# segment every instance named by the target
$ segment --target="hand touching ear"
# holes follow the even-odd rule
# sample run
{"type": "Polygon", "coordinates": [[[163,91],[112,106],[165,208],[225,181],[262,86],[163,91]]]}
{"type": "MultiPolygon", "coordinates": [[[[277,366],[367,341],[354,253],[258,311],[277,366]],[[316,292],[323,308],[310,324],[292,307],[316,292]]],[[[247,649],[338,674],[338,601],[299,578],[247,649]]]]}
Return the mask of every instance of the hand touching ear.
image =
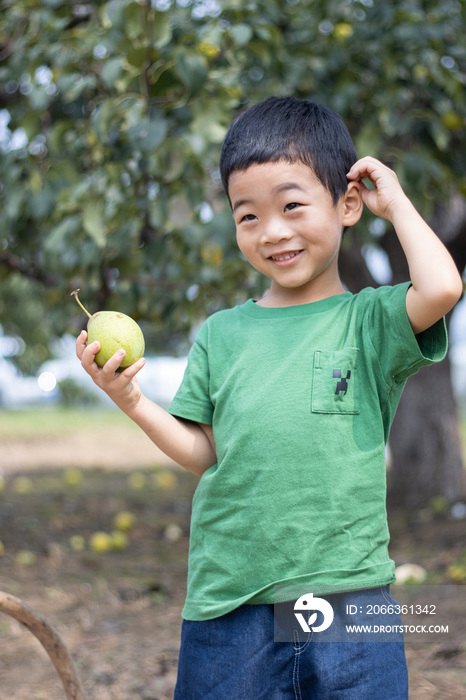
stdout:
{"type": "Polygon", "coordinates": [[[450,310],[458,300],[462,292],[462,280],[447,249],[417,211],[402,189],[395,172],[371,156],[358,160],[352,167],[347,175],[350,182],[359,182],[361,198],[372,213],[387,220],[393,225],[408,262],[411,284],[406,297],[406,309],[413,331],[417,334],[430,327],[450,310]],[[375,188],[370,190],[362,181],[366,177],[375,188]]]}
{"type": "Polygon", "coordinates": [[[360,186],[360,192],[362,200],[369,209],[375,215],[393,222],[393,216],[398,205],[407,198],[400,184],[395,172],[373,157],[367,156],[357,161],[346,175],[351,182],[358,182],[360,186]],[[362,181],[366,177],[373,185],[375,189],[369,189],[362,181]]]}

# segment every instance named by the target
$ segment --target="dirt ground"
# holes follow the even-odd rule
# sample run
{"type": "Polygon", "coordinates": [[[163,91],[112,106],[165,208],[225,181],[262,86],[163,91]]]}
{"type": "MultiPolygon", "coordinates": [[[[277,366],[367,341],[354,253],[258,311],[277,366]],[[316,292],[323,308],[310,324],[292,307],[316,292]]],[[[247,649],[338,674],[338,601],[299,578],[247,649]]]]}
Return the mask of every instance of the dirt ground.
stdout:
{"type": "MultiPolygon", "coordinates": [[[[44,615],[59,633],[72,653],[89,700],[170,700],[175,683],[188,548],[190,505],[197,479],[156,454],[148,441],[137,432],[118,430],[95,439],[88,435],[71,435],[46,441],[39,437],[0,444],[4,489],[0,496],[0,538],[5,552],[0,558],[0,589],[20,598],[44,615]],[[90,538],[95,531],[112,532],[116,513],[129,510],[135,517],[134,527],[127,532],[128,546],[122,550],[99,553],[90,550],[90,538]]],[[[26,629],[10,618],[0,615],[0,700],[60,700],[65,697],[60,681],[44,650],[26,629]]],[[[392,556],[397,564],[413,561],[424,566],[435,583],[446,583],[449,567],[463,555],[465,521],[454,521],[424,513],[412,518],[392,513],[392,556]]],[[[463,632],[458,638],[437,642],[407,644],[411,700],[462,700],[466,695],[466,637],[463,632]]]]}

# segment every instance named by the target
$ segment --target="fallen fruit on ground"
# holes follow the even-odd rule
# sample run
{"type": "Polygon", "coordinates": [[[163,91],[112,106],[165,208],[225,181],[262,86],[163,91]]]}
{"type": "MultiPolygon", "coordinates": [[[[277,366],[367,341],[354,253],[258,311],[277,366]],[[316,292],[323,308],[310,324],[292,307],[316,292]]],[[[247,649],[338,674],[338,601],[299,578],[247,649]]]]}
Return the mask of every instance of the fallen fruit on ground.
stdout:
{"type": "Polygon", "coordinates": [[[90,536],[89,543],[89,547],[93,552],[101,554],[111,551],[113,548],[113,537],[109,534],[105,532],[101,531],[97,531],[90,536]]]}
{"type": "Polygon", "coordinates": [[[111,533],[113,549],[121,551],[127,548],[129,542],[128,537],[126,533],[120,530],[116,530],[111,533]]]}
{"type": "Polygon", "coordinates": [[[136,518],[134,514],[128,511],[120,511],[114,516],[113,524],[116,530],[127,531],[133,528],[136,522],[136,518]]]}

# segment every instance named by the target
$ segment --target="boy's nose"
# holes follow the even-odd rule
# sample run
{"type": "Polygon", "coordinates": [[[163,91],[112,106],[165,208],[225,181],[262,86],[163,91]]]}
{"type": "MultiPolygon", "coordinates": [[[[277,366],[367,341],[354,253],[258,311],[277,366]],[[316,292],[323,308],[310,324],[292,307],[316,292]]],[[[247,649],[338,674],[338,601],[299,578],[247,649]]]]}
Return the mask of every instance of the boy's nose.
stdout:
{"type": "Polygon", "coordinates": [[[275,244],[283,240],[290,240],[293,234],[292,231],[287,224],[281,221],[271,221],[266,224],[261,239],[262,244],[275,244]]]}

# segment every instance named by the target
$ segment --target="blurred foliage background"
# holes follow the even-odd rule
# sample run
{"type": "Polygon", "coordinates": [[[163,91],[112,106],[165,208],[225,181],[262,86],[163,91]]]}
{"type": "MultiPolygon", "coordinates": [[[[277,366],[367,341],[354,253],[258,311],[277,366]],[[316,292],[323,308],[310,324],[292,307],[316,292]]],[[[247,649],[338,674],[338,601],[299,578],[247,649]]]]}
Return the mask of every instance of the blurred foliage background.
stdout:
{"type": "MultiPolygon", "coordinates": [[[[112,307],[130,314],[142,325],[150,351],[185,352],[192,327],[211,312],[261,292],[263,283],[238,255],[230,211],[220,185],[217,165],[222,138],[235,114],[270,95],[295,95],[324,103],[341,114],[352,133],[360,156],[372,154],[395,168],[407,192],[450,249],[461,272],[466,266],[466,85],[465,4],[456,0],[325,0],[118,0],[86,2],[82,0],[1,0],[0,5],[0,321],[6,334],[20,336],[25,344],[13,360],[22,371],[33,373],[50,354],[53,341],[68,332],[75,334],[86,321],[68,294],[77,286],[89,311],[112,307]]],[[[407,279],[407,270],[395,238],[383,221],[366,216],[346,238],[341,257],[342,278],[352,292],[368,284],[407,279]],[[372,261],[384,260],[377,276],[372,261]]],[[[444,412],[453,413],[451,400],[444,412]]]]}
{"type": "MultiPolygon", "coordinates": [[[[32,371],[47,357],[50,339],[81,327],[83,319],[68,298],[71,289],[81,286],[83,301],[94,311],[102,307],[122,309],[142,323],[152,349],[175,349],[197,319],[257,292],[258,280],[238,257],[231,217],[219,183],[217,164],[221,140],[237,111],[272,94],[291,94],[319,101],[339,111],[348,125],[361,155],[374,154],[395,167],[405,187],[426,216],[432,217],[439,206],[466,192],[465,157],[465,5],[455,0],[388,2],[372,0],[329,0],[319,3],[308,0],[154,0],[94,2],[50,0],[3,1],[1,5],[0,134],[0,318],[5,332],[23,337],[27,349],[15,359],[24,371],[32,371]]],[[[367,221],[362,222],[354,236],[368,236],[367,221]]],[[[372,228],[374,241],[383,231],[383,224],[372,228]]]]}

